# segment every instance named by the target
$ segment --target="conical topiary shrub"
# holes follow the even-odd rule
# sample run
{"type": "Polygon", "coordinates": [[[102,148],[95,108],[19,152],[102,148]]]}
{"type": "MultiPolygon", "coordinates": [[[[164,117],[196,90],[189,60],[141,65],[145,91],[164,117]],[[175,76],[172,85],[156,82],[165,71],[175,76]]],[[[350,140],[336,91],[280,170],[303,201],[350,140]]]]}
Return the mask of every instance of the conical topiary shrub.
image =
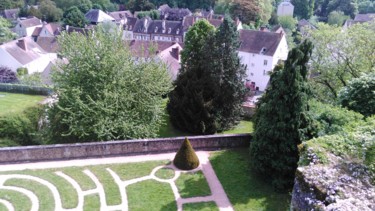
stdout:
{"type": "Polygon", "coordinates": [[[199,165],[199,160],[197,156],[188,139],[186,137],[185,139],[177,153],[173,161],[174,165],[178,168],[182,170],[191,170],[197,168],[199,165]]]}

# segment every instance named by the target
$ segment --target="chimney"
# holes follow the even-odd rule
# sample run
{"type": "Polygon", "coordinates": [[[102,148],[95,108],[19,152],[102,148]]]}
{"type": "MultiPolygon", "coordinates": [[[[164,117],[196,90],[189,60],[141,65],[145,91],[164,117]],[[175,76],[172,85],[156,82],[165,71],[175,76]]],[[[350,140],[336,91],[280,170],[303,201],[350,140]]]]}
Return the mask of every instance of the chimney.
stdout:
{"type": "Polygon", "coordinates": [[[175,47],[177,48],[172,48],[172,56],[178,60],[179,60],[179,47],[175,47]]]}
{"type": "Polygon", "coordinates": [[[23,39],[19,39],[17,45],[25,51],[27,51],[27,48],[26,41],[22,38],[23,39]]]}

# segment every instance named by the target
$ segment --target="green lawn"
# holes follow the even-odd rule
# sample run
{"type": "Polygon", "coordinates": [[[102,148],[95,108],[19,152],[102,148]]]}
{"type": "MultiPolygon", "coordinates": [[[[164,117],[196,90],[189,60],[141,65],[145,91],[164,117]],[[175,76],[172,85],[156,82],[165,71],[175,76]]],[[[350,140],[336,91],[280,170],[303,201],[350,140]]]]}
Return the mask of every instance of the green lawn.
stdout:
{"type": "Polygon", "coordinates": [[[202,171],[196,171],[198,172],[188,173],[182,173],[178,179],[176,181],[176,185],[182,198],[188,198],[196,196],[206,196],[211,195],[211,192],[205,177],[204,176],[202,171]]]}
{"type": "MultiPolygon", "coordinates": [[[[158,133],[158,137],[171,137],[186,136],[190,136],[195,135],[190,133],[181,131],[174,127],[171,122],[170,122],[168,113],[166,111],[166,115],[164,117],[164,123],[160,128],[158,133]]],[[[253,122],[250,120],[242,120],[241,122],[232,129],[218,133],[221,134],[233,134],[248,133],[252,133],[253,131],[253,122]]]]}
{"type": "Polygon", "coordinates": [[[289,206],[291,197],[289,193],[278,193],[274,191],[273,187],[250,172],[248,164],[249,164],[249,154],[248,149],[241,149],[239,150],[232,150],[213,152],[210,157],[210,161],[229,199],[234,207],[234,210],[238,211],[257,210],[276,210],[280,211],[285,210],[289,210],[289,206]]]}
{"type": "Polygon", "coordinates": [[[46,96],[32,95],[19,94],[4,92],[0,92],[0,116],[5,114],[24,111],[27,108],[33,106],[42,101],[45,97],[46,96]]]}

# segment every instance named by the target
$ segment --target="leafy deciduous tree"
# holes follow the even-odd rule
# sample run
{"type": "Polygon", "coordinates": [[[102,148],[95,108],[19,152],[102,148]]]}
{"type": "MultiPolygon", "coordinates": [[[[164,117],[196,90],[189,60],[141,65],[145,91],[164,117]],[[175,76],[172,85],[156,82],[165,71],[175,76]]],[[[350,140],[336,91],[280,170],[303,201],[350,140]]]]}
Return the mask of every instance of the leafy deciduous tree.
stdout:
{"type": "Polygon", "coordinates": [[[52,140],[56,142],[89,141],[101,141],[136,138],[154,137],[160,126],[163,114],[163,96],[170,92],[171,84],[166,66],[152,58],[142,61],[135,62],[128,49],[127,44],[123,43],[120,31],[105,31],[100,25],[95,28],[95,33],[90,32],[86,35],[75,33],[60,35],[58,40],[61,47],[60,54],[70,62],[57,64],[58,68],[53,75],[54,83],[58,101],[49,111],[50,124],[52,140]]]}
{"type": "Polygon", "coordinates": [[[15,39],[17,35],[11,31],[10,26],[11,28],[11,23],[9,23],[9,21],[1,17],[0,18],[0,43],[3,43],[15,39]]]}
{"type": "Polygon", "coordinates": [[[63,18],[64,25],[66,25],[78,27],[84,27],[87,23],[87,21],[84,15],[78,8],[74,6],[70,8],[64,13],[64,20],[63,18]]]}
{"type": "Polygon", "coordinates": [[[294,176],[299,158],[297,144],[298,146],[308,133],[310,119],[307,114],[308,108],[308,91],[307,80],[308,72],[307,65],[312,49],[312,43],[308,41],[304,41],[300,46],[291,50],[286,61],[284,66],[277,66],[271,75],[270,84],[266,91],[257,104],[254,126],[255,130],[253,140],[250,146],[251,167],[258,173],[268,177],[272,180],[272,183],[276,189],[290,189],[293,184],[294,176]]]}
{"type": "Polygon", "coordinates": [[[230,9],[230,13],[233,19],[234,18],[239,17],[241,21],[245,24],[249,24],[258,20],[258,16],[260,9],[257,1],[253,0],[234,0],[231,5],[230,9]]]}
{"type": "Polygon", "coordinates": [[[43,20],[49,22],[56,22],[61,20],[63,13],[61,9],[57,8],[55,2],[54,2],[50,0],[41,0],[39,3],[39,7],[38,9],[42,15],[43,20]]]}
{"type": "Polygon", "coordinates": [[[358,112],[366,116],[370,116],[375,114],[375,71],[369,74],[365,74],[358,78],[354,78],[353,80],[349,81],[347,86],[342,89],[339,93],[339,100],[342,106],[346,107],[351,110],[358,112]]]}
{"type": "Polygon", "coordinates": [[[314,5],[315,1],[313,0],[292,0],[292,4],[294,5],[294,12],[295,16],[299,17],[300,19],[304,19],[308,20],[313,14],[314,9],[314,5]]]}

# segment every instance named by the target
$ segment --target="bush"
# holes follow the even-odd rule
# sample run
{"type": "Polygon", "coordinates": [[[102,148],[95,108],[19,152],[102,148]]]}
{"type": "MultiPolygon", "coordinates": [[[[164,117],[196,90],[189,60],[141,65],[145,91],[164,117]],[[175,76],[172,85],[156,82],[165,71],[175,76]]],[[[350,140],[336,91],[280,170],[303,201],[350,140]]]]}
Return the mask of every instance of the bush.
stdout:
{"type": "Polygon", "coordinates": [[[177,153],[173,161],[173,164],[178,168],[182,170],[191,170],[197,168],[199,165],[199,160],[197,156],[188,139],[186,137],[185,139],[177,153]]]}
{"type": "Polygon", "coordinates": [[[14,113],[0,117],[0,137],[7,138],[15,141],[21,145],[32,145],[37,143],[36,138],[38,131],[38,122],[42,114],[43,109],[40,105],[35,107],[31,107],[26,110],[22,113],[14,113]]]}
{"type": "Polygon", "coordinates": [[[16,73],[14,72],[9,68],[4,66],[0,66],[0,83],[14,83],[18,82],[18,79],[16,73]]]}
{"type": "Polygon", "coordinates": [[[17,69],[17,76],[20,77],[28,74],[28,69],[26,68],[21,67],[17,69]]]}
{"type": "Polygon", "coordinates": [[[314,100],[309,102],[310,108],[310,113],[315,122],[315,134],[318,136],[330,135],[347,130],[351,128],[363,119],[363,116],[360,114],[340,107],[322,103],[314,100]]]}

